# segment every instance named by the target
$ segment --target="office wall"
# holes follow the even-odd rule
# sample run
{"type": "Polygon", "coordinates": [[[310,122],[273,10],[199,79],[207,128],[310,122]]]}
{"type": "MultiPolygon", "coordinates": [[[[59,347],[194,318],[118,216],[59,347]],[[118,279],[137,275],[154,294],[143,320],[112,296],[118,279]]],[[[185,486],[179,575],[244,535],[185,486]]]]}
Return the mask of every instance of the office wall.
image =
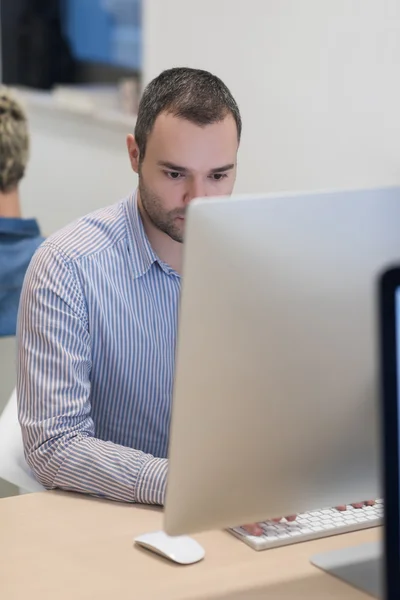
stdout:
{"type": "Polygon", "coordinates": [[[170,0],[144,0],[144,80],[148,81],[163,69],[173,66],[189,66],[208,69],[225,79],[238,101],[245,121],[236,191],[252,192],[350,186],[368,186],[400,182],[400,3],[395,0],[170,0]]]}
{"type": "Polygon", "coordinates": [[[54,108],[50,99],[46,94],[20,94],[28,113],[31,136],[31,157],[26,175],[21,185],[22,203],[24,215],[37,217],[45,234],[49,234],[82,215],[113,203],[124,197],[136,186],[137,178],[131,169],[125,143],[126,135],[134,130],[134,120],[126,119],[126,124],[97,119],[54,108]]]}

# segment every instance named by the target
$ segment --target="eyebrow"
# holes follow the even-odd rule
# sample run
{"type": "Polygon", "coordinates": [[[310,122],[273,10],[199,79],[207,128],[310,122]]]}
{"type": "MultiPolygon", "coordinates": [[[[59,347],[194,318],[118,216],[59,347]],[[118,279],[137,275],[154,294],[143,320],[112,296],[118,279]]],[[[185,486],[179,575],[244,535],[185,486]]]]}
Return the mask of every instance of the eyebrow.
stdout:
{"type": "MultiPolygon", "coordinates": [[[[186,168],[181,166],[179,166],[174,164],[166,161],[160,161],[159,160],[158,165],[171,170],[174,171],[182,173],[186,173],[190,170],[186,168]]],[[[228,164],[221,167],[211,169],[209,172],[213,174],[218,173],[225,172],[233,169],[235,165],[232,163],[233,164],[228,164]]]]}

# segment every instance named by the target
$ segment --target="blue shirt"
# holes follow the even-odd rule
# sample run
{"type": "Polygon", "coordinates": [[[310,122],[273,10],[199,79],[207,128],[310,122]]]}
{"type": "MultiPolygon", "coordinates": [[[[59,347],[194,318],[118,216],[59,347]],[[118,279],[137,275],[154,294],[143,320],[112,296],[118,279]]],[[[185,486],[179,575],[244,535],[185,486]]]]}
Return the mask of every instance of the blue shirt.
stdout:
{"type": "Polygon", "coordinates": [[[17,381],[19,412],[27,461],[39,481],[47,488],[60,488],[123,501],[163,504],[166,484],[168,440],[173,382],[178,307],[180,291],[180,276],[156,256],[145,233],[134,195],[122,202],[84,217],[46,240],[35,256],[28,271],[22,292],[18,327],[19,343],[19,360],[17,381]]]}
{"type": "Polygon", "coordinates": [[[27,268],[34,253],[43,240],[36,219],[8,218],[0,217],[0,336],[15,336],[16,329],[18,308],[23,281],[27,268]]]}

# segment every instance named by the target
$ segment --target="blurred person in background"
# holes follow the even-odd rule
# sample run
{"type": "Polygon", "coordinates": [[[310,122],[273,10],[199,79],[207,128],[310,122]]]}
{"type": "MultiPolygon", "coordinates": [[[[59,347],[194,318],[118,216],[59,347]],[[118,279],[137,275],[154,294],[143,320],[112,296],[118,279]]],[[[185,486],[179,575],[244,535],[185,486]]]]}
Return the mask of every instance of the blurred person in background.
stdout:
{"type": "Polygon", "coordinates": [[[35,251],[43,240],[36,219],[22,219],[19,184],[24,175],[29,155],[29,136],[27,118],[23,108],[6,87],[0,87],[0,337],[15,335],[19,301],[22,285],[26,270],[35,251]]]}

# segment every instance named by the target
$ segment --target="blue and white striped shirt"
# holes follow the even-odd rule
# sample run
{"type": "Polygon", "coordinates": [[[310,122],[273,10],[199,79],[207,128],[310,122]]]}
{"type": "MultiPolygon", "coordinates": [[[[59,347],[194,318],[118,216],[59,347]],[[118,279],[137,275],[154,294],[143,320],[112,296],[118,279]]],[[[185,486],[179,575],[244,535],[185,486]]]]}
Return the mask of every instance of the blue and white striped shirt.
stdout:
{"type": "Polygon", "coordinates": [[[156,256],[145,233],[137,205],[136,195],[83,218],[47,239],[34,256],[26,276],[21,297],[18,328],[19,356],[17,385],[19,412],[27,461],[39,481],[48,489],[60,488],[123,501],[163,504],[166,484],[168,439],[173,382],[178,309],[181,277],[156,256]]]}

